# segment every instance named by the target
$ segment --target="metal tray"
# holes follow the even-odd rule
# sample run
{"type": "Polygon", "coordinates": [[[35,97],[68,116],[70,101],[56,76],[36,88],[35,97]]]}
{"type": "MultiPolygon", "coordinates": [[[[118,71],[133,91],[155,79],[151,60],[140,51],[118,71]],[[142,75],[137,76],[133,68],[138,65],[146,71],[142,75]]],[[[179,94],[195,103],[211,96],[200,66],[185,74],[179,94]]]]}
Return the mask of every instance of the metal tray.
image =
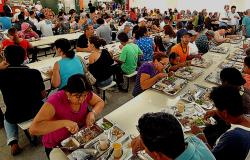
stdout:
{"type": "Polygon", "coordinates": [[[247,55],[237,54],[231,53],[233,54],[229,54],[227,58],[228,59],[234,61],[243,63],[246,56],[247,55]]]}
{"type": "Polygon", "coordinates": [[[207,81],[214,84],[221,85],[222,84],[220,78],[220,71],[216,71],[211,73],[204,79],[207,81]]]}
{"type": "Polygon", "coordinates": [[[203,59],[198,58],[194,58],[193,60],[192,58],[191,65],[194,66],[203,68],[207,68],[213,63],[212,60],[208,60],[201,58],[203,59]]]}
{"type": "Polygon", "coordinates": [[[188,67],[184,67],[179,69],[175,72],[175,76],[185,79],[190,80],[190,81],[194,80],[200,76],[204,71],[204,69],[199,68],[190,66],[188,67]]]}
{"type": "Polygon", "coordinates": [[[113,127],[114,125],[114,123],[110,121],[105,118],[103,118],[96,122],[97,125],[104,130],[107,130],[113,127]]]}
{"type": "Polygon", "coordinates": [[[240,62],[233,61],[229,60],[224,60],[223,62],[219,64],[219,68],[223,69],[226,68],[233,67],[239,70],[240,71],[242,71],[244,66],[244,64],[240,62]]]}
{"type": "Polygon", "coordinates": [[[154,85],[153,84],[152,88],[157,90],[160,91],[164,92],[166,94],[171,96],[175,96],[177,94],[186,86],[188,82],[187,80],[176,77],[169,77],[164,79],[163,79],[158,82],[154,85]]]}
{"type": "Polygon", "coordinates": [[[230,49],[226,47],[216,46],[218,47],[211,48],[210,51],[212,52],[224,54],[227,54],[229,50],[230,49]]]}

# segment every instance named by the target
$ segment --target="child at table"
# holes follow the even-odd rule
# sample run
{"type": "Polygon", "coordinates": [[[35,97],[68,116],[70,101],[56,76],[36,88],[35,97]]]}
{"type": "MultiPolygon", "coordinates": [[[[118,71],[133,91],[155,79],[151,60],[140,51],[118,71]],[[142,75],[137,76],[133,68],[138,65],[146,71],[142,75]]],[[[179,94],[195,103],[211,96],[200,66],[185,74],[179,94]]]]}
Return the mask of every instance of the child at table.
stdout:
{"type": "Polygon", "coordinates": [[[247,56],[244,60],[244,66],[243,71],[244,75],[243,76],[246,81],[246,83],[244,85],[245,88],[250,89],[250,56],[247,56]]]}
{"type": "Polygon", "coordinates": [[[180,68],[190,65],[190,61],[185,61],[187,62],[180,63],[180,57],[177,53],[173,52],[171,54],[170,52],[169,59],[169,64],[167,68],[166,69],[167,72],[176,71],[180,68]]]}

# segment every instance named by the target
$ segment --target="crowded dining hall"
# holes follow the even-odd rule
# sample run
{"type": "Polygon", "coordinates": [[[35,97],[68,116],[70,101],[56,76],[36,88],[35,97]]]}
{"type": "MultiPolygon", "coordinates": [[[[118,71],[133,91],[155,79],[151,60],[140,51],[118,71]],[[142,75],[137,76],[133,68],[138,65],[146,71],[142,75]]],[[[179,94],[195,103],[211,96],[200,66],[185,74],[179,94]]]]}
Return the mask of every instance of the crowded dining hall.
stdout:
{"type": "Polygon", "coordinates": [[[250,0],[245,0],[185,0],[70,0],[0,0],[0,148],[0,160],[250,160],[250,0]]]}

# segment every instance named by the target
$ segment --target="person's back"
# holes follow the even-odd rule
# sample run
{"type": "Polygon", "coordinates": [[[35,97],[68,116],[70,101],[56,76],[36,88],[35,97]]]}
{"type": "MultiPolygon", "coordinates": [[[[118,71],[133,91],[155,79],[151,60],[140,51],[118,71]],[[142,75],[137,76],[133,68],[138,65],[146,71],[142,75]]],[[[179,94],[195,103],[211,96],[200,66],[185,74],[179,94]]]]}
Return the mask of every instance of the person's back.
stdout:
{"type": "Polygon", "coordinates": [[[106,42],[108,44],[112,42],[112,38],[111,33],[112,33],[111,28],[107,25],[103,25],[105,24],[101,25],[101,26],[97,28],[96,33],[99,37],[104,39],[106,42]]]}
{"type": "Polygon", "coordinates": [[[0,73],[1,78],[0,81],[0,88],[3,95],[4,101],[7,106],[5,116],[9,123],[19,123],[30,119],[34,117],[39,110],[43,103],[42,100],[43,98],[40,92],[44,90],[43,78],[42,80],[41,74],[38,70],[30,69],[26,66],[22,66],[16,67],[9,66],[6,70],[2,70],[0,73]]]}
{"type": "Polygon", "coordinates": [[[62,58],[62,59],[58,61],[60,68],[60,76],[61,82],[59,88],[60,89],[64,87],[66,85],[69,78],[70,77],[75,74],[84,74],[83,67],[80,59],[78,58],[80,57],[75,56],[75,57],[71,59],[72,58],[62,58]]]}
{"type": "Polygon", "coordinates": [[[12,19],[6,16],[2,17],[0,17],[0,23],[2,27],[1,29],[3,30],[10,29],[12,25],[11,20],[12,19]]]}
{"type": "Polygon", "coordinates": [[[112,74],[112,70],[111,66],[114,62],[108,51],[106,49],[102,49],[100,57],[94,62],[95,63],[89,64],[89,71],[91,72],[98,82],[104,81],[108,79],[112,74]]]}
{"type": "Polygon", "coordinates": [[[136,43],[143,52],[143,56],[141,60],[142,61],[152,61],[153,59],[153,55],[154,49],[153,47],[154,43],[152,38],[145,36],[143,37],[142,37],[137,40],[136,39],[136,43]]]}
{"type": "Polygon", "coordinates": [[[199,51],[199,53],[203,53],[204,54],[208,52],[209,48],[209,41],[206,35],[204,34],[200,34],[196,40],[195,43],[199,51]]]}

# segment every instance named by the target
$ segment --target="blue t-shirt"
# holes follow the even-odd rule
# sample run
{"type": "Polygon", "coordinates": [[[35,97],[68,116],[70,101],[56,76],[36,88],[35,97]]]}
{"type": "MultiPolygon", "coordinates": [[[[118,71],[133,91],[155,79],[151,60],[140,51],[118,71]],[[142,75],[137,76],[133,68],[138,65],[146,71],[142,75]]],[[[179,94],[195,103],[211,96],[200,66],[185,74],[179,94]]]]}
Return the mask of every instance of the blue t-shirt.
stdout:
{"type": "Polygon", "coordinates": [[[62,58],[62,59],[58,61],[60,68],[60,74],[61,82],[59,87],[57,88],[61,89],[65,86],[66,86],[68,80],[72,75],[79,74],[84,74],[84,72],[82,64],[80,59],[76,56],[75,57],[71,59],[69,58],[62,58]]]}
{"type": "Polygon", "coordinates": [[[245,127],[237,125],[232,125],[230,129],[220,137],[218,142],[212,151],[217,160],[245,160],[248,154],[249,154],[250,146],[250,128],[245,127]]]}
{"type": "Polygon", "coordinates": [[[142,56],[141,61],[153,61],[153,54],[154,50],[153,49],[154,43],[152,38],[148,37],[143,37],[141,38],[137,40],[136,39],[136,43],[142,51],[143,53],[143,58],[142,56]]]}
{"type": "Polygon", "coordinates": [[[140,80],[142,72],[143,73],[150,75],[150,78],[154,77],[157,73],[152,63],[145,63],[139,68],[136,78],[136,80],[132,95],[135,96],[136,96],[143,92],[144,91],[141,87],[140,80]]]}
{"type": "Polygon", "coordinates": [[[12,26],[11,19],[8,17],[0,17],[0,23],[2,26],[2,30],[6,30],[11,28],[12,26]]]}
{"type": "Polygon", "coordinates": [[[243,24],[246,28],[246,31],[247,37],[250,37],[250,16],[245,16],[242,21],[242,26],[243,24]]]}
{"type": "Polygon", "coordinates": [[[186,137],[185,141],[188,145],[183,153],[176,158],[175,160],[215,160],[215,158],[212,153],[204,143],[199,139],[196,136],[186,137]]]}

